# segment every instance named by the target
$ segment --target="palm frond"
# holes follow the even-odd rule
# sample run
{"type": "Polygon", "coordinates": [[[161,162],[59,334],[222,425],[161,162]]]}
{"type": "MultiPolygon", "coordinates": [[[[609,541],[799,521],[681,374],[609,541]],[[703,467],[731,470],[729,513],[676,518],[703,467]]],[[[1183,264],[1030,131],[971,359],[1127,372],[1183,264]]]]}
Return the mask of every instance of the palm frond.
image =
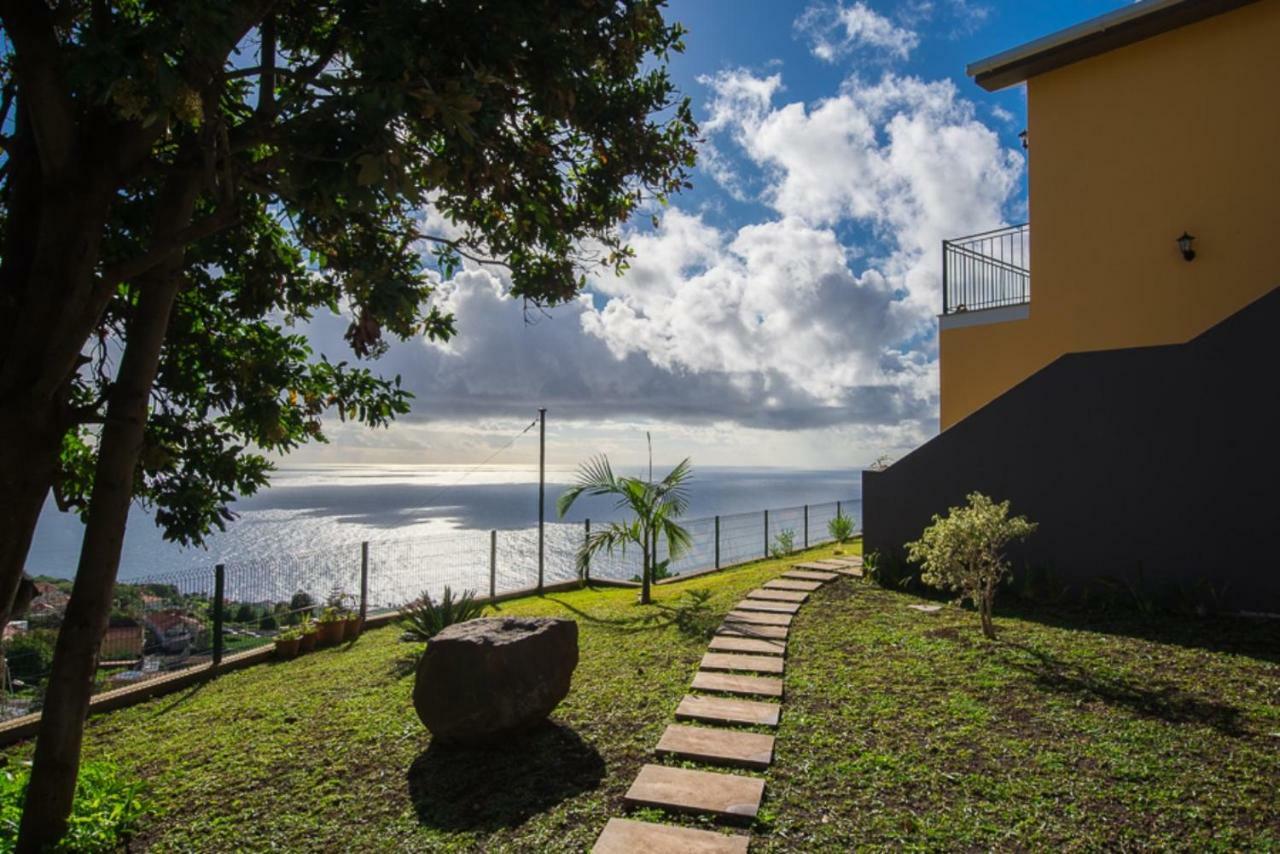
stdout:
{"type": "Polygon", "coordinates": [[[582,494],[598,495],[619,493],[620,483],[613,473],[607,456],[601,455],[592,458],[579,467],[576,482],[557,499],[556,508],[559,516],[563,517],[582,494]]]}
{"type": "Polygon", "coordinates": [[[603,552],[612,555],[616,549],[624,555],[628,544],[641,545],[642,537],[638,520],[629,523],[619,522],[612,522],[601,528],[592,530],[587,537],[583,547],[579,549],[577,557],[578,572],[584,575],[593,557],[603,552]]]}

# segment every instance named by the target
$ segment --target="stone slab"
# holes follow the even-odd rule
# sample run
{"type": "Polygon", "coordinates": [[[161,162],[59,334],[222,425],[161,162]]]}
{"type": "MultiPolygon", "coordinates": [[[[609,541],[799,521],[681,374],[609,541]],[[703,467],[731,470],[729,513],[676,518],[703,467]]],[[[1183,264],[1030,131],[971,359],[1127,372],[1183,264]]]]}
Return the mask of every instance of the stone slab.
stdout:
{"type": "Polygon", "coordinates": [[[834,556],[822,559],[822,562],[831,563],[837,563],[846,565],[859,567],[863,565],[863,561],[862,557],[854,555],[848,556],[834,556]]]}
{"type": "Polygon", "coordinates": [[[724,636],[733,636],[757,639],[786,640],[790,627],[780,626],[757,625],[737,622],[727,622],[717,629],[716,634],[724,636]]]}
{"type": "Polygon", "coordinates": [[[776,727],[779,721],[781,705],[777,703],[721,697],[698,696],[686,695],[676,709],[675,716],[678,720],[696,720],[708,723],[757,725],[776,727]]]}
{"type": "Polygon", "coordinates": [[[784,672],[785,662],[783,658],[772,655],[754,655],[707,652],[700,662],[700,670],[735,672],[753,672],[771,674],[780,674],[784,672]]]}
{"type": "Polygon", "coordinates": [[[630,806],[660,808],[680,812],[708,814],[722,818],[750,821],[757,815],[764,788],[764,780],[756,777],[646,764],[624,797],[624,802],[630,806]]]}
{"type": "Polygon", "coordinates": [[[777,678],[718,673],[699,670],[691,683],[693,689],[700,690],[750,696],[759,696],[783,698],[783,681],[777,678]]]}
{"type": "Polygon", "coordinates": [[[783,573],[783,578],[826,583],[833,581],[839,578],[839,574],[834,572],[819,570],[793,569],[783,573]]]}
{"type": "Polygon", "coordinates": [[[780,590],[760,588],[747,593],[747,598],[757,600],[802,603],[806,601],[809,595],[807,592],[800,591],[780,590]]]}
{"type": "Polygon", "coordinates": [[[592,849],[592,854],[695,854],[747,854],[750,837],[738,834],[730,835],[710,831],[617,818],[611,818],[592,849]]]}
{"type": "Polygon", "coordinates": [[[800,603],[775,602],[747,598],[734,605],[734,611],[747,611],[771,613],[794,614],[800,610],[800,603]]]}
{"type": "Polygon", "coordinates": [[[716,636],[710,642],[709,649],[714,652],[742,653],[746,654],[784,656],[786,651],[786,645],[784,641],[754,638],[723,636],[716,636]]]}
{"type": "Polygon", "coordinates": [[[671,724],[666,728],[656,748],[657,755],[701,762],[761,770],[768,768],[772,761],[774,745],[774,736],[761,733],[678,724],[671,724]]]}
{"type": "Polygon", "coordinates": [[[762,586],[766,589],[795,591],[812,592],[819,589],[823,586],[820,582],[803,581],[785,578],[781,578],[771,580],[762,586]]]}
{"type": "Polygon", "coordinates": [[[817,568],[823,571],[832,571],[837,572],[848,567],[849,565],[835,560],[823,559],[806,562],[803,566],[806,568],[817,568]]]}
{"type": "Polygon", "coordinates": [[[757,625],[789,626],[794,618],[790,615],[757,612],[751,611],[740,611],[734,610],[727,613],[725,623],[747,623],[757,625]]]}

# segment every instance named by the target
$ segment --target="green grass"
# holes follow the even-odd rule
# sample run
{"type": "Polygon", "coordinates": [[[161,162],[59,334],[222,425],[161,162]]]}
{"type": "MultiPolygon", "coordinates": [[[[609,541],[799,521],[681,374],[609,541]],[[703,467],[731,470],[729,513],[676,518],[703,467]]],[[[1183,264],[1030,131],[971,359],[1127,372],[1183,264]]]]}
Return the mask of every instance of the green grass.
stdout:
{"type": "MultiPolygon", "coordinates": [[[[753,850],[847,850],[852,847],[933,848],[1261,848],[1280,846],[1276,780],[1280,778],[1280,627],[1273,623],[1111,617],[1102,624],[1078,616],[1007,610],[997,619],[1001,641],[983,642],[974,615],[953,608],[933,617],[906,608],[915,597],[842,580],[813,596],[793,626],[783,723],[753,850]]],[[[350,646],[232,673],[202,687],[90,720],[85,758],[109,759],[146,782],[154,810],[138,841],[158,851],[291,850],[587,851],[608,817],[622,814],[621,797],[672,717],[720,616],[746,592],[784,569],[772,561],[656,588],[657,605],[641,609],[632,590],[578,591],[505,603],[502,613],[569,615],[580,622],[581,659],[570,695],[552,716],[557,726],[523,737],[499,752],[435,748],[411,707],[413,645],[398,642],[396,628],[371,631],[350,646]]],[[[7,751],[10,761],[27,755],[28,744],[7,751]]]]}

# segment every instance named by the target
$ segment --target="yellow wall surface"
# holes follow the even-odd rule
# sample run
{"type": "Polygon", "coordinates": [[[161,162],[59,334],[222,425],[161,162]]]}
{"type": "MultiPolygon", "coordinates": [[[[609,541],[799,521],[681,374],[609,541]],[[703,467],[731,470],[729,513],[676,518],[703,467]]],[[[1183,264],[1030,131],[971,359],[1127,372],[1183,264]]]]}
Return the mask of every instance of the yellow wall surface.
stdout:
{"type": "Polygon", "coordinates": [[[1030,316],[1025,320],[945,330],[940,333],[941,423],[944,429],[1065,353],[1187,341],[1280,284],[1280,0],[1265,0],[1035,77],[1027,83],[1032,274],[1030,316]],[[1196,260],[1184,262],[1174,240],[1185,230],[1195,236],[1196,260]]]}

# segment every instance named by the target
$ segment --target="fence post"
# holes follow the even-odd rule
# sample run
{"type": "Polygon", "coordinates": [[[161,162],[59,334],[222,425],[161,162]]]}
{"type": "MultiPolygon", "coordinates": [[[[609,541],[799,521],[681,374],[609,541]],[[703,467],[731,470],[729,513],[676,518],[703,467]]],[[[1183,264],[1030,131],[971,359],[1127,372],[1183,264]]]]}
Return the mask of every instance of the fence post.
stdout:
{"type": "Polygon", "coordinates": [[[714,521],[714,539],[715,543],[714,548],[714,566],[717,571],[720,567],[721,560],[720,537],[720,516],[716,515],[714,521]]]}
{"type": "Polygon", "coordinates": [[[363,541],[361,545],[361,566],[360,597],[359,618],[362,625],[367,616],[368,587],[369,565],[369,541],[363,541]]]}
{"type": "Polygon", "coordinates": [[[763,555],[766,559],[769,555],[769,513],[768,509],[764,509],[764,550],[763,555]]]}
{"type": "MultiPolygon", "coordinates": [[[[584,528],[584,549],[589,541],[591,526],[589,517],[585,519],[584,528]]],[[[584,564],[584,582],[589,583],[590,577],[590,568],[589,557],[584,564]]]]}
{"type": "Polygon", "coordinates": [[[804,505],[803,525],[804,529],[803,540],[804,547],[806,550],[809,546],[809,508],[807,504],[804,505]]]}
{"type": "Polygon", "coordinates": [[[213,638],[212,665],[215,670],[220,665],[223,655],[223,636],[225,577],[225,564],[217,564],[215,568],[215,585],[213,609],[213,638]]]}
{"type": "Polygon", "coordinates": [[[489,566],[489,597],[491,601],[496,597],[496,554],[497,534],[497,530],[490,530],[490,537],[489,566]]]}

